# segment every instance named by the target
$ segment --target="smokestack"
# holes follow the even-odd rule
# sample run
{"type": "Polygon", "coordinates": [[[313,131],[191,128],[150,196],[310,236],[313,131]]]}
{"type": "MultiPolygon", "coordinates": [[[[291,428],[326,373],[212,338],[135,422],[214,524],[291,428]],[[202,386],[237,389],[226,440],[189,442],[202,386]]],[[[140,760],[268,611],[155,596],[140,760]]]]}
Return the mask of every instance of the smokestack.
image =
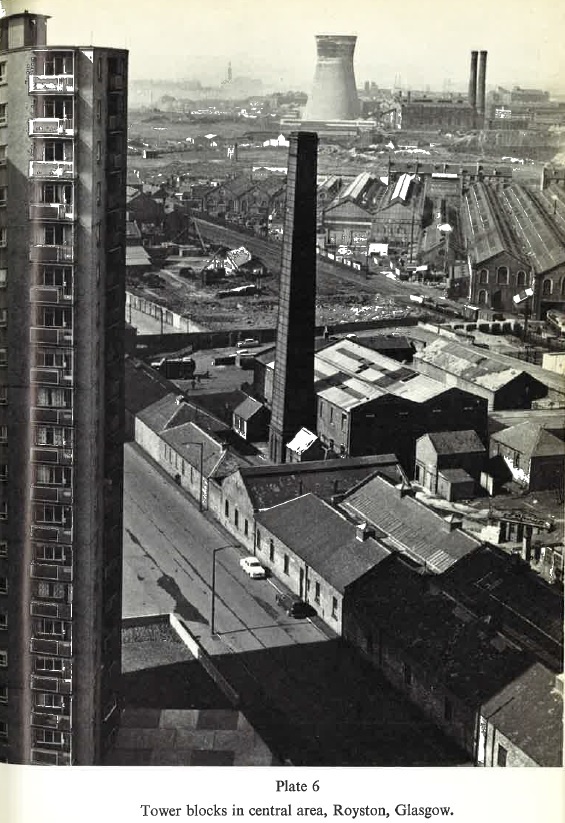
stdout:
{"type": "Polygon", "coordinates": [[[471,58],[468,97],[470,106],[475,110],[477,105],[477,75],[478,51],[471,51],[471,58]]]}
{"type": "Polygon", "coordinates": [[[357,93],[354,71],[353,59],[357,36],[335,35],[316,35],[317,51],[317,62],[311,95],[308,100],[303,119],[317,121],[348,120],[356,119],[360,114],[360,105],[357,93]]]}
{"type": "Polygon", "coordinates": [[[275,463],[285,462],[286,445],[303,426],[316,433],[316,396],[314,388],[314,355],[316,276],[316,214],[318,137],[316,133],[300,132],[290,136],[286,204],[279,287],[279,300],[269,444],[270,459],[275,463]]]}
{"type": "Polygon", "coordinates": [[[487,51],[481,51],[479,58],[478,83],[477,102],[477,112],[484,117],[486,109],[486,79],[487,57],[487,51]]]}

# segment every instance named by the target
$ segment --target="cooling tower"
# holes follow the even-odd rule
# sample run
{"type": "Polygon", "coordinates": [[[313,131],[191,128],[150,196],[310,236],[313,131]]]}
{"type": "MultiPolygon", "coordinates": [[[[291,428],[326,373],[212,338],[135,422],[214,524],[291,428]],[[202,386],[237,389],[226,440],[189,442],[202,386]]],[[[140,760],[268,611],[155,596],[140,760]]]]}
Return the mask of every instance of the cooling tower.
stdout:
{"type": "Polygon", "coordinates": [[[471,61],[469,82],[468,99],[470,106],[474,109],[476,109],[477,99],[477,71],[478,51],[471,51],[471,61]]]}
{"type": "Polygon", "coordinates": [[[360,116],[360,106],[356,87],[353,62],[356,36],[338,35],[316,35],[317,61],[312,91],[307,103],[303,119],[309,121],[353,120],[360,116]]]}

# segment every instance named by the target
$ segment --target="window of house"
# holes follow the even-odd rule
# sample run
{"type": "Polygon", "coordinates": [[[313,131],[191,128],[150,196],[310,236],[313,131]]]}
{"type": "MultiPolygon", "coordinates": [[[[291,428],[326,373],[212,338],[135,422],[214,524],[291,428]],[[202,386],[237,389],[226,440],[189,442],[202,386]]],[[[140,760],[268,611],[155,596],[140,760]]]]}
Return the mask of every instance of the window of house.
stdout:
{"type": "Polygon", "coordinates": [[[480,290],[478,293],[478,301],[479,305],[487,305],[487,291],[485,290],[480,290]]]}
{"type": "Polygon", "coordinates": [[[444,703],[444,719],[447,721],[451,721],[453,716],[453,709],[451,701],[447,698],[445,698],[444,703]]]}
{"type": "Polygon", "coordinates": [[[44,150],[43,159],[48,162],[57,162],[65,160],[65,145],[63,141],[49,141],[44,143],[44,150]]]}
{"type": "Polygon", "coordinates": [[[526,272],[522,270],[521,270],[517,272],[517,285],[520,286],[525,286],[527,281],[526,280],[526,272]]]}
{"type": "Polygon", "coordinates": [[[506,748],[499,744],[497,751],[497,766],[502,767],[506,767],[507,763],[507,755],[508,753],[506,748]]]}
{"type": "Polygon", "coordinates": [[[35,621],[35,630],[37,634],[53,636],[63,637],[65,633],[65,626],[64,621],[47,618],[42,618],[35,621]]]}
{"type": "Polygon", "coordinates": [[[315,584],[315,590],[314,599],[316,603],[320,603],[320,597],[321,591],[320,582],[317,581],[315,584]]]}
{"type": "Polygon", "coordinates": [[[1,540],[0,543],[0,557],[7,557],[8,555],[8,542],[5,540],[1,540]]]}
{"type": "Polygon", "coordinates": [[[0,206],[5,206],[7,202],[7,187],[5,186],[0,186],[0,206]]]}
{"type": "Polygon", "coordinates": [[[38,671],[44,671],[63,672],[63,660],[60,658],[39,656],[35,658],[35,669],[38,671]]]}
{"type": "Polygon", "coordinates": [[[269,545],[269,557],[270,561],[274,561],[275,555],[275,550],[274,541],[270,538],[269,545]]]}
{"type": "Polygon", "coordinates": [[[257,529],[256,534],[256,544],[257,550],[261,551],[261,534],[260,530],[257,529]]]}
{"type": "Polygon", "coordinates": [[[8,590],[8,581],[7,577],[0,577],[0,594],[6,594],[8,590]]]}
{"type": "Polygon", "coordinates": [[[7,349],[5,348],[0,348],[0,367],[2,366],[6,366],[8,361],[7,349]]]}
{"type": "Polygon", "coordinates": [[[72,394],[70,390],[66,389],[58,389],[46,387],[39,387],[37,393],[37,398],[36,402],[38,407],[55,407],[70,408],[72,405],[72,394]]]}
{"type": "Polygon", "coordinates": [[[55,466],[40,464],[36,466],[36,483],[42,485],[54,485],[67,487],[71,485],[72,477],[72,471],[70,467],[62,466],[55,466]]]}
{"type": "Polygon", "coordinates": [[[0,166],[2,166],[6,164],[7,156],[7,147],[5,144],[1,144],[3,145],[0,145],[0,166]]]}
{"type": "Polygon", "coordinates": [[[509,271],[506,266],[502,266],[497,269],[497,285],[507,285],[509,277],[509,271]]]}
{"type": "Polygon", "coordinates": [[[35,559],[43,561],[63,562],[65,555],[65,550],[63,546],[48,544],[43,544],[35,546],[35,559]]]}
{"type": "Polygon", "coordinates": [[[479,283],[482,284],[487,284],[488,282],[488,270],[482,268],[479,272],[479,283]]]}
{"type": "Polygon", "coordinates": [[[37,597],[47,599],[64,600],[66,592],[65,584],[45,581],[38,581],[36,588],[37,597]]]}
{"type": "Polygon", "coordinates": [[[40,707],[58,709],[64,708],[64,698],[62,695],[51,693],[40,693],[36,695],[36,705],[40,707]]]}
{"type": "Polygon", "coordinates": [[[3,742],[7,742],[8,738],[8,726],[7,722],[3,721],[0,721],[0,740],[3,742]]]}
{"type": "Polygon", "coordinates": [[[516,469],[520,468],[520,453],[516,452],[514,452],[514,465],[516,469]]]}
{"type": "Polygon", "coordinates": [[[6,83],[7,73],[7,63],[6,61],[2,61],[1,63],[0,61],[0,84],[6,83]]]}
{"type": "Polygon", "coordinates": [[[7,404],[8,400],[8,387],[6,386],[0,386],[0,405],[3,405],[7,404]]]}
{"type": "Polygon", "coordinates": [[[4,249],[7,245],[7,228],[5,227],[1,227],[0,230],[0,247],[4,247],[4,249]]]}
{"type": "Polygon", "coordinates": [[[0,613],[0,630],[5,631],[3,630],[7,630],[8,626],[8,615],[5,613],[0,613]]]}
{"type": "MultiPolygon", "coordinates": [[[[6,520],[8,517],[8,505],[6,501],[0,501],[0,520],[6,520]]],[[[1,592],[1,585],[0,587],[0,594],[1,592]]]]}
{"type": "Polygon", "coordinates": [[[6,328],[5,327],[7,326],[8,316],[8,311],[6,308],[2,308],[1,310],[0,308],[0,327],[6,328]]]}
{"type": "Polygon", "coordinates": [[[0,463],[0,482],[3,482],[7,481],[8,477],[8,464],[6,463],[0,463]]]}
{"type": "Polygon", "coordinates": [[[341,430],[344,431],[346,426],[347,418],[347,417],[346,413],[342,413],[341,420],[341,430]]]}
{"type": "Polygon", "coordinates": [[[547,278],[543,281],[542,288],[542,295],[544,296],[548,296],[552,294],[552,284],[553,286],[551,279],[547,278]]]}
{"type": "Polygon", "coordinates": [[[234,524],[236,528],[239,528],[239,513],[237,509],[237,507],[234,511],[234,524]]]}
{"type": "Polygon", "coordinates": [[[289,559],[288,555],[285,554],[283,560],[283,570],[284,574],[288,575],[289,573],[289,559]]]}
{"type": "Polygon", "coordinates": [[[7,704],[8,702],[8,687],[4,685],[0,685],[0,704],[7,704]]]}
{"type": "Polygon", "coordinates": [[[229,518],[229,501],[226,500],[225,502],[224,509],[224,513],[226,518],[229,518]]]}
{"type": "Polygon", "coordinates": [[[331,424],[333,421],[333,410],[334,412],[333,406],[330,406],[329,409],[329,418],[331,424]]]}
{"type": "Polygon", "coordinates": [[[34,730],[35,739],[35,743],[39,745],[52,745],[61,746],[64,742],[64,736],[62,732],[55,731],[47,729],[38,728],[34,730]]]}
{"type": "Polygon", "coordinates": [[[8,272],[6,268],[0,268],[0,288],[5,288],[7,285],[7,276],[8,272]]]}
{"type": "Polygon", "coordinates": [[[0,667],[6,668],[8,665],[8,652],[5,650],[0,650],[0,667]]]}
{"type": "Polygon", "coordinates": [[[248,521],[246,518],[244,521],[244,536],[248,537],[249,527],[248,521]]]}
{"type": "Polygon", "coordinates": [[[73,430],[68,428],[45,426],[38,426],[35,431],[35,441],[37,445],[47,445],[63,447],[73,447],[73,430]]]}
{"type": "Polygon", "coordinates": [[[333,619],[337,619],[338,602],[336,597],[332,597],[332,610],[331,615],[333,619]]]}
{"type": "Polygon", "coordinates": [[[404,664],[404,681],[405,685],[411,685],[412,681],[412,670],[410,665],[406,664],[404,664]]]}
{"type": "Polygon", "coordinates": [[[2,125],[6,123],[7,119],[7,103],[0,103],[0,125],[2,125]]]}

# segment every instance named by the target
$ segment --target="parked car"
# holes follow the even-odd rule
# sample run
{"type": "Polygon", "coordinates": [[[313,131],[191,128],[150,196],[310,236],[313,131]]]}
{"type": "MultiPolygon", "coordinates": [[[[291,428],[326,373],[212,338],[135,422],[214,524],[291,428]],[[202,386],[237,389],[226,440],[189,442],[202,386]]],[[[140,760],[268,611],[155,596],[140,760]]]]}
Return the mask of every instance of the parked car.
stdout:
{"type": "Polygon", "coordinates": [[[241,558],[240,563],[240,567],[253,579],[261,579],[266,577],[267,575],[266,569],[262,566],[256,557],[252,556],[241,558]]]}
{"type": "Polygon", "coordinates": [[[247,338],[238,342],[237,343],[237,348],[245,348],[256,347],[260,345],[259,340],[251,338],[247,338]]]}
{"type": "Polygon", "coordinates": [[[310,604],[305,602],[293,595],[288,594],[278,593],[276,596],[276,602],[283,607],[289,617],[290,616],[299,619],[309,617],[316,614],[315,609],[310,604]]]}

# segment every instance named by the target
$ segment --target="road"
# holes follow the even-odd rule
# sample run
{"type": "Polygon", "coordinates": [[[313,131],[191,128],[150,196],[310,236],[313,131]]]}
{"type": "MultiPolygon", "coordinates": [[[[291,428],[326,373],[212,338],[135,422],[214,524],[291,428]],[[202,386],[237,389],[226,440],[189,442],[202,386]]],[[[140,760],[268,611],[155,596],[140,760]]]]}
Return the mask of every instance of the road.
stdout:
{"type": "Polygon", "coordinates": [[[275,602],[277,580],[251,580],[238,568],[242,550],[183,493],[158,467],[146,460],[136,446],[128,444],[125,449],[124,541],[124,617],[178,612],[211,652],[218,667],[241,696],[243,711],[276,753],[298,765],[439,765],[461,763],[461,756],[400,696],[377,673],[316,621],[289,619],[275,602]],[[228,546],[216,554],[216,594],[215,627],[219,637],[211,637],[210,626],[212,565],[213,549],[228,546]]]}

